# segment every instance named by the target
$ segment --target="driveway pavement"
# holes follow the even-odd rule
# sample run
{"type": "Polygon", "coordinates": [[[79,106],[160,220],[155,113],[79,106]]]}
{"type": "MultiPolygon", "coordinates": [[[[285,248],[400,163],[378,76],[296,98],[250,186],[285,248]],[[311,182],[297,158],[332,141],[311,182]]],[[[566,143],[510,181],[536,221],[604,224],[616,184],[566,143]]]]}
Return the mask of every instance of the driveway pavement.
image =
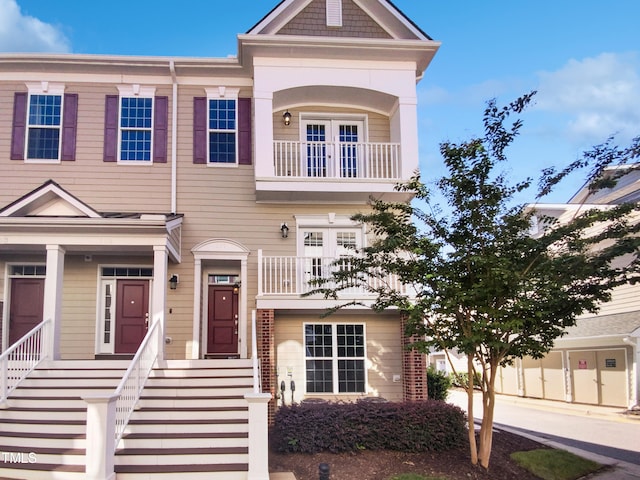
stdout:
{"type": "MultiPolygon", "coordinates": [[[[605,480],[640,480],[640,416],[623,415],[623,409],[570,404],[565,403],[498,395],[496,403],[494,424],[496,429],[502,429],[526,436],[555,448],[560,448],[601,463],[612,466],[612,470],[588,477],[590,479],[605,480]]],[[[467,411],[467,394],[463,391],[451,389],[448,401],[467,411]]],[[[474,417],[478,422],[482,417],[481,394],[477,392],[474,396],[474,417]]]]}

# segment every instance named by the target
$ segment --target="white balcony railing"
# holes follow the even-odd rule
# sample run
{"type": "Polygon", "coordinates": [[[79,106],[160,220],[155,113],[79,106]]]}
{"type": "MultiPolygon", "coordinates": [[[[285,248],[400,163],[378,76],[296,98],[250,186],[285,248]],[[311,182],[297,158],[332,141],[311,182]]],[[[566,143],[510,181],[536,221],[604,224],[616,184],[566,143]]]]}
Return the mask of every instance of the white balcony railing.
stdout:
{"type": "Polygon", "coordinates": [[[315,178],[381,180],[400,180],[402,171],[401,164],[400,143],[381,143],[319,142],[282,141],[277,140],[274,144],[275,177],[294,177],[315,178]]]}
{"type": "MultiPolygon", "coordinates": [[[[260,266],[259,279],[259,295],[281,295],[294,296],[306,294],[320,286],[313,282],[321,278],[327,279],[331,277],[332,272],[342,269],[350,269],[348,259],[344,259],[339,266],[334,264],[337,258],[329,257],[300,257],[278,256],[263,256],[262,250],[258,250],[258,261],[260,266]]],[[[373,290],[380,287],[385,286],[406,293],[410,291],[408,287],[402,284],[397,277],[390,275],[385,276],[369,275],[364,282],[355,282],[360,285],[340,289],[340,295],[365,298],[374,296],[373,290]]],[[[338,286],[334,283],[329,282],[322,285],[322,288],[334,288],[338,286]]]]}

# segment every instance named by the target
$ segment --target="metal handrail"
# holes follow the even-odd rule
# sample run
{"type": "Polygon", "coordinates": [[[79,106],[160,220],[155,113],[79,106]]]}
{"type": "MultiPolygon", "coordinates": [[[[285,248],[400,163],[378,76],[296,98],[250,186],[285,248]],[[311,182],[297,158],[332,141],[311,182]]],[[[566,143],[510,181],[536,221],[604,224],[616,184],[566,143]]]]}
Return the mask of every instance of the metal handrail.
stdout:
{"type": "Polygon", "coordinates": [[[6,402],[7,398],[28,375],[48,356],[46,346],[48,338],[48,328],[52,322],[51,319],[47,319],[37,325],[4,352],[0,356],[0,380],[1,384],[0,403],[6,402]]]}
{"type": "Polygon", "coordinates": [[[157,359],[160,349],[159,342],[162,331],[161,324],[161,317],[157,316],[153,323],[147,332],[129,366],[114,393],[117,398],[116,402],[115,425],[115,440],[114,449],[117,447],[123,435],[153,367],[157,359]]]}

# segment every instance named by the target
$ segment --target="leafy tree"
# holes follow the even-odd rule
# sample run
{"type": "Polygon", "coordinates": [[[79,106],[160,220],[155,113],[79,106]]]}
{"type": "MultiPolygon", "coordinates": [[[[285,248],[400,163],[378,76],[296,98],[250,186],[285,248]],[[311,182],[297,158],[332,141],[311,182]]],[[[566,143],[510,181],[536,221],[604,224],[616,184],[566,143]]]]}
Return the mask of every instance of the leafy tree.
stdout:
{"type": "MultiPolygon", "coordinates": [[[[540,218],[545,227],[542,234],[531,236],[531,226],[536,210],[535,205],[514,205],[514,196],[531,188],[532,179],[514,182],[498,168],[507,160],[505,150],[517,136],[522,124],[520,118],[505,127],[511,115],[519,116],[534,96],[534,91],[503,107],[490,100],[484,113],[484,135],[458,144],[444,142],[440,148],[448,173],[434,183],[447,204],[445,209],[432,200],[431,191],[416,177],[396,188],[416,195],[413,204],[372,200],[370,212],[354,215],[354,220],[367,224],[375,239],[370,245],[335,263],[331,278],[320,279],[313,294],[321,292],[328,298],[338,299],[341,290],[356,287],[364,289],[374,296],[373,310],[396,308],[408,319],[407,334],[419,339],[411,347],[427,353],[431,347],[441,350],[457,349],[468,356],[468,372],[478,372],[482,394],[483,417],[478,443],[474,434],[473,407],[474,375],[468,374],[468,421],[472,463],[488,468],[491,450],[496,378],[499,368],[525,356],[540,358],[552,348],[554,341],[585,312],[595,313],[601,303],[609,301],[614,287],[639,279],[639,267],[638,204],[626,204],[590,208],[585,205],[568,221],[559,222],[551,218],[540,218]],[[626,262],[613,262],[624,256],[626,262]]],[[[640,156],[639,137],[626,149],[615,148],[611,138],[562,170],[546,169],[541,173],[536,200],[548,193],[568,174],[580,168],[589,168],[588,182],[592,189],[612,186],[617,178],[605,167],[621,163],[632,163],[640,156]]],[[[328,313],[360,302],[354,301],[338,305],[328,313]]]]}

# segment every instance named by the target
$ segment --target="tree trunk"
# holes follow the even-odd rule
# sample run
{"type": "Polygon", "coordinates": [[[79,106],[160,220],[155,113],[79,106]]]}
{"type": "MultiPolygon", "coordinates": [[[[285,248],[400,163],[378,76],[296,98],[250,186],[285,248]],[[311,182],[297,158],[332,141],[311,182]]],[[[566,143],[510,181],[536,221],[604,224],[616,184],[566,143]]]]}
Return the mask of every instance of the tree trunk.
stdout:
{"type": "Polygon", "coordinates": [[[471,355],[467,355],[468,365],[467,369],[468,373],[467,393],[468,399],[467,413],[468,419],[468,432],[470,447],[471,463],[475,465],[478,463],[478,452],[475,435],[475,428],[473,410],[474,379],[473,368],[473,358],[471,355]]]}
{"type": "Polygon", "coordinates": [[[482,394],[483,404],[483,415],[479,438],[478,458],[481,466],[488,470],[492,446],[492,440],[495,402],[495,380],[497,373],[497,365],[492,362],[490,366],[489,380],[483,384],[482,394]]]}

